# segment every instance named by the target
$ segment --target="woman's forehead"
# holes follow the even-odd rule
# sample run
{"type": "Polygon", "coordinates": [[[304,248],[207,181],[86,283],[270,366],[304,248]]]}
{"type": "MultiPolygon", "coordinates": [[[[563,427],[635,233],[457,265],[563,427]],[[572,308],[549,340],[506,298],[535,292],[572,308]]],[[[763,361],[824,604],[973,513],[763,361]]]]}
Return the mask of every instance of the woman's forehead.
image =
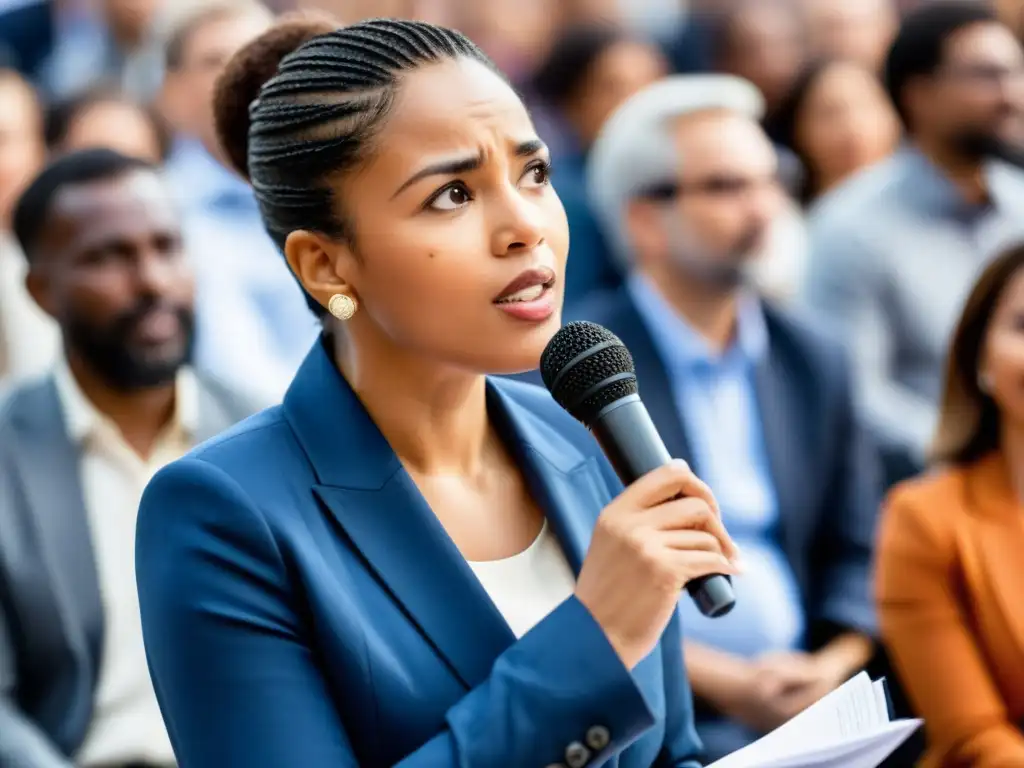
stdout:
{"type": "Polygon", "coordinates": [[[535,132],[527,110],[514,90],[498,75],[481,63],[468,59],[458,59],[420,68],[404,76],[393,111],[383,132],[382,138],[387,149],[397,148],[417,154],[475,149],[488,144],[509,145],[534,138],[535,132]]]}

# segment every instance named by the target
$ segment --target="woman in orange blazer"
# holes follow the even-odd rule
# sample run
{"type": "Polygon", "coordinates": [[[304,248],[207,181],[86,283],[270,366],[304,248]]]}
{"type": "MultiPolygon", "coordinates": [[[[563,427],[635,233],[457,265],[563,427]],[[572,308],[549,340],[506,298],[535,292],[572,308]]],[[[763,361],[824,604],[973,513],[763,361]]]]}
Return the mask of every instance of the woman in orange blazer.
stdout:
{"type": "Polygon", "coordinates": [[[1024,768],[1024,519],[1024,245],[1004,253],[985,269],[968,300],[953,339],[934,451],[935,471],[894,488],[882,516],[878,551],[877,594],[883,638],[912,703],[925,720],[929,747],[923,764],[929,768],[1024,768]]]}

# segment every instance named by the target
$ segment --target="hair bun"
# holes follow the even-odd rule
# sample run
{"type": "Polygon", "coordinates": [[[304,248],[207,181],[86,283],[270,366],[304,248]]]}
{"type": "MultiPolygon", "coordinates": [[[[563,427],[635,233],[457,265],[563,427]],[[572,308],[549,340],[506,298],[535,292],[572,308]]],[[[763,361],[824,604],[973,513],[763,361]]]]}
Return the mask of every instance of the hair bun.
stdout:
{"type": "Polygon", "coordinates": [[[217,80],[214,98],[214,116],[218,140],[235,170],[248,180],[248,145],[250,122],[249,106],[257,97],[263,84],[274,76],[282,59],[312,38],[329,33],[340,26],[327,15],[316,13],[295,13],[283,16],[275,25],[241,49],[231,59],[217,80]]]}

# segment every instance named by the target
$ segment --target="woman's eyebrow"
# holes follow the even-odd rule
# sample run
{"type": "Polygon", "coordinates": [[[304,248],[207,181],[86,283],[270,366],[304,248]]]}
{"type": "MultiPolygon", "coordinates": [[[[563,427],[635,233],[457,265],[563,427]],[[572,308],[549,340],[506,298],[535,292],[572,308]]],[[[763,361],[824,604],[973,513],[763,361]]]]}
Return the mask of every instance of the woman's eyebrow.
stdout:
{"type": "MultiPolygon", "coordinates": [[[[484,157],[482,152],[475,155],[451,158],[434,163],[423,168],[415,173],[400,186],[393,195],[392,200],[410,186],[426,178],[433,176],[447,176],[463,174],[476,170],[482,165],[484,157]]],[[[534,155],[546,150],[546,144],[539,139],[531,139],[518,143],[515,148],[515,156],[524,157],[534,155]]]]}
{"type": "Polygon", "coordinates": [[[471,172],[479,168],[483,162],[483,153],[478,153],[477,155],[443,160],[425,167],[418,171],[401,185],[391,198],[396,197],[410,186],[425,178],[441,175],[448,176],[471,172]]]}
{"type": "Polygon", "coordinates": [[[520,157],[524,157],[537,154],[547,150],[547,145],[541,140],[536,138],[520,142],[516,147],[515,154],[520,157]]]}

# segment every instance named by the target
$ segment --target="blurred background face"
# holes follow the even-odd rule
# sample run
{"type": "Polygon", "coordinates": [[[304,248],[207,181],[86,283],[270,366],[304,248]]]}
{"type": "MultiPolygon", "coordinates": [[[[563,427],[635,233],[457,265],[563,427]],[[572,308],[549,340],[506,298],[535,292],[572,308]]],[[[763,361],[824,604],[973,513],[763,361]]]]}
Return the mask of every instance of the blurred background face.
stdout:
{"type": "Polygon", "coordinates": [[[728,72],[744,78],[758,86],[765,98],[770,112],[788,92],[805,59],[805,40],[799,17],[792,4],[783,0],[754,0],[754,2],[741,2],[727,24],[722,55],[722,67],[728,72]]]}
{"type": "Polygon", "coordinates": [[[932,77],[923,78],[913,90],[912,108],[915,132],[926,132],[952,149],[968,155],[983,155],[986,147],[996,140],[1016,142],[1020,140],[1021,115],[1024,110],[1024,56],[1020,44],[1003,24],[985,23],[967,26],[952,36],[947,43],[944,62],[932,77]]]}
{"type": "Polygon", "coordinates": [[[38,247],[29,280],[38,303],[59,322],[67,347],[110,385],[127,391],[169,383],[190,355],[193,329],[193,280],[183,251],[177,213],[158,175],[148,171],[136,171],[118,179],[68,187],[55,200],[49,226],[38,247]]]}
{"type": "Polygon", "coordinates": [[[32,90],[19,76],[0,70],[0,233],[6,230],[14,203],[22,190],[34,176],[43,162],[45,155],[41,110],[32,90]]]}
{"type": "Polygon", "coordinates": [[[64,153],[99,147],[109,148],[128,156],[143,159],[155,164],[162,163],[162,150],[160,136],[148,115],[137,105],[111,100],[94,102],[81,110],[70,123],[65,137],[58,150],[64,153]]]}
{"type": "Polygon", "coordinates": [[[678,121],[673,132],[674,147],[681,160],[675,204],[661,206],[658,242],[655,247],[667,268],[685,279],[696,280],[710,287],[731,288],[743,280],[749,266],[766,248],[772,226],[779,213],[783,198],[777,179],[778,165],[775,150],[758,124],[746,117],[717,111],[687,117],[678,121]]]}
{"type": "Polygon", "coordinates": [[[233,54],[268,28],[273,20],[269,13],[259,8],[239,12],[235,12],[210,18],[197,25],[183,41],[179,66],[167,71],[161,102],[166,115],[176,132],[198,139],[214,154],[220,154],[215,131],[212,104],[217,78],[233,54]]]}
{"type": "Polygon", "coordinates": [[[567,116],[585,147],[592,144],[605,121],[618,106],[638,91],[666,75],[668,71],[668,64],[660,50],[654,45],[632,40],[623,40],[612,45],[596,58],[567,107],[567,116]]]}
{"type": "Polygon", "coordinates": [[[1004,417],[1014,424],[1018,429],[1024,426],[1024,270],[1021,270],[1007,285],[996,307],[987,334],[980,371],[986,382],[990,395],[995,401],[1004,417]]]}
{"type": "Polygon", "coordinates": [[[898,16],[891,0],[802,0],[811,52],[816,57],[843,59],[859,63],[873,73],[880,71],[884,58],[898,26],[898,16]]]}
{"type": "Polygon", "coordinates": [[[808,89],[804,102],[796,118],[795,147],[813,170],[822,191],[857,170],[888,156],[895,148],[900,136],[899,121],[883,89],[875,77],[861,66],[851,63],[835,63],[822,70],[808,89]]]}

